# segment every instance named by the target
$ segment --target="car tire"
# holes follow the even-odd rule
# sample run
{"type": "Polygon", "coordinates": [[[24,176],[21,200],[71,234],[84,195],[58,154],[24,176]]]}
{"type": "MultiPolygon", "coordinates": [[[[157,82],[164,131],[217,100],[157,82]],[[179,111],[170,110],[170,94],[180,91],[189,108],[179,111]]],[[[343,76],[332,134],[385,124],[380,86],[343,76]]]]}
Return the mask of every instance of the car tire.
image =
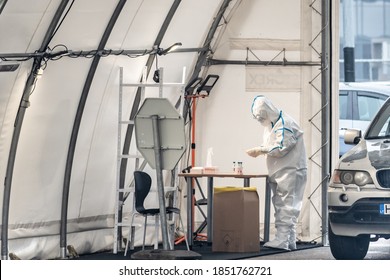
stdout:
{"type": "Polygon", "coordinates": [[[362,260],[366,256],[368,249],[370,241],[370,235],[360,235],[356,237],[344,236],[337,235],[333,233],[330,224],[329,226],[329,241],[331,252],[334,258],[338,260],[362,260]]]}

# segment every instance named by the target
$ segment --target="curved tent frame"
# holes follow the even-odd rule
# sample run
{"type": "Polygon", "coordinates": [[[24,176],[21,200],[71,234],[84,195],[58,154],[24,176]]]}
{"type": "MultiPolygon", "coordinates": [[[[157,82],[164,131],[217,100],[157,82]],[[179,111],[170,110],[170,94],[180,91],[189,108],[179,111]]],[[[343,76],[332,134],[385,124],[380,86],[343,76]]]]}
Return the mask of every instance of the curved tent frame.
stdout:
{"type": "MultiPolygon", "coordinates": [[[[21,95],[19,107],[15,116],[15,123],[9,147],[4,184],[2,212],[1,253],[3,259],[7,259],[9,251],[9,217],[11,206],[11,193],[15,168],[15,164],[19,159],[17,151],[27,108],[29,107],[31,93],[35,88],[42,68],[49,60],[53,60],[68,56],[77,56],[81,58],[92,56],[92,61],[87,72],[74,116],[64,168],[63,177],[60,229],[60,257],[65,259],[66,253],[68,230],[69,194],[72,184],[71,178],[75,168],[73,164],[79,143],[79,133],[85,113],[85,109],[101,61],[101,57],[114,56],[148,56],[142,68],[146,68],[147,79],[157,57],[156,49],[166,41],[172,39],[172,34],[167,34],[168,29],[175,23],[175,16],[183,4],[190,5],[188,1],[173,0],[169,8],[165,7],[167,13],[152,43],[152,49],[119,50],[105,49],[111,37],[118,36],[113,31],[119,22],[124,20],[128,0],[118,0],[112,12],[96,50],[92,51],[74,51],[66,49],[55,53],[49,46],[66,20],[69,13],[77,12],[73,1],[65,0],[52,2],[59,3],[48,26],[39,48],[33,52],[7,52],[0,46],[0,56],[3,61],[17,61],[26,64],[29,60],[33,61],[21,95]]],[[[330,32],[332,7],[330,1],[326,0],[321,1],[321,14],[317,10],[321,17],[321,32],[312,40],[321,39],[320,63],[315,61],[287,61],[279,62],[272,60],[239,61],[235,60],[213,58],[225,30],[220,30],[221,26],[226,27],[228,21],[242,4],[241,0],[223,0],[217,5],[213,4],[215,12],[202,43],[198,46],[179,49],[176,54],[192,53],[194,57],[191,71],[188,81],[200,76],[206,76],[211,66],[224,65],[258,65],[267,66],[271,65],[294,66],[320,66],[320,73],[315,79],[320,76],[321,112],[321,179],[319,184],[322,196],[320,215],[322,219],[321,231],[322,243],[326,244],[327,225],[326,190],[330,172],[330,104],[332,104],[330,82],[331,36],[330,32]]],[[[120,188],[124,188],[126,184],[130,179],[126,176],[133,167],[128,165],[128,159],[122,159],[120,169],[120,188]]],[[[134,125],[130,124],[127,128],[122,150],[124,154],[129,152],[134,144],[132,141],[134,125]]],[[[128,112],[128,119],[133,120],[141,101],[141,89],[137,87],[131,108],[128,112]]],[[[3,0],[0,7],[0,21],[11,2],[3,0]]],[[[154,5],[140,0],[138,8],[140,11],[144,5],[154,5]]],[[[187,116],[189,109],[188,105],[185,101],[183,115],[187,116]]],[[[180,94],[176,99],[177,109],[183,100],[180,94]]],[[[121,194],[119,199],[122,206],[127,198],[121,194]]],[[[118,232],[118,242],[122,241],[122,228],[118,232]]],[[[118,214],[121,221],[123,214],[123,208],[121,207],[118,214]]],[[[313,151],[311,159],[318,153],[313,151]]],[[[205,5],[208,1],[206,0],[201,4],[205,5]]],[[[44,15],[51,14],[46,11],[44,15]]]]}

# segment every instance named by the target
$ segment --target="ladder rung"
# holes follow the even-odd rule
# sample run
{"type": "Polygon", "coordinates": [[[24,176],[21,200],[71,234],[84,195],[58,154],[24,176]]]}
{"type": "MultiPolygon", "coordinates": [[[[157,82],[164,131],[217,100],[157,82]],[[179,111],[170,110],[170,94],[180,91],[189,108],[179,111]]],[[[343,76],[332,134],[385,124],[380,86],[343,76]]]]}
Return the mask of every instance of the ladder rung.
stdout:
{"type": "Polygon", "coordinates": [[[128,223],[116,223],[116,226],[122,226],[129,227],[132,226],[128,223]]]}
{"type": "Polygon", "coordinates": [[[128,120],[126,121],[121,121],[118,123],[123,124],[134,124],[134,121],[132,120],[128,120]]]}
{"type": "Polygon", "coordinates": [[[126,83],[121,85],[124,87],[159,87],[159,84],[150,84],[134,83],[126,83]]]}
{"type": "Polygon", "coordinates": [[[145,83],[124,83],[120,85],[124,87],[152,87],[169,86],[184,86],[184,84],[182,83],[167,83],[161,84],[155,83],[157,84],[145,83]]]}
{"type": "Polygon", "coordinates": [[[134,190],[134,188],[125,188],[121,189],[118,189],[118,192],[133,192],[134,190]]]}
{"type": "Polygon", "coordinates": [[[127,154],[123,154],[118,157],[123,158],[143,158],[143,156],[141,155],[131,154],[133,155],[127,154]]]}
{"type": "MultiPolygon", "coordinates": [[[[117,223],[116,226],[129,227],[132,225],[130,223],[126,223],[122,222],[121,223],[117,223]]],[[[154,221],[149,221],[148,220],[147,225],[152,226],[156,225],[154,221]]],[[[145,223],[136,222],[138,223],[134,222],[133,225],[133,226],[137,225],[139,226],[143,226],[144,224],[145,223]]],[[[173,224],[175,222],[172,220],[167,220],[168,225],[169,224],[173,224]]],[[[141,215],[140,216],[141,218],[141,215]]]]}

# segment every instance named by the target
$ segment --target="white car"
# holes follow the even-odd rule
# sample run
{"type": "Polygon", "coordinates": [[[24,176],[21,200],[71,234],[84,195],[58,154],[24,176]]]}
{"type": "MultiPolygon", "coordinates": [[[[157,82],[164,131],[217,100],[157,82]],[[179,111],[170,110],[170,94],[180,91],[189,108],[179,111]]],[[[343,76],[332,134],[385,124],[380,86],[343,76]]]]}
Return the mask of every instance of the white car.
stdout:
{"type": "Polygon", "coordinates": [[[341,156],[355,145],[351,144],[346,144],[344,141],[344,134],[347,129],[355,129],[362,130],[363,133],[368,125],[385,101],[390,95],[390,83],[382,82],[358,82],[354,83],[340,83],[339,86],[339,156],[341,156]]]}
{"type": "Polygon", "coordinates": [[[336,259],[363,259],[366,255],[370,241],[376,241],[380,238],[390,239],[390,97],[380,109],[368,127],[363,138],[360,130],[346,130],[344,139],[348,144],[357,144],[340,158],[337,166],[332,175],[328,189],[329,239],[331,252],[336,259]]]}

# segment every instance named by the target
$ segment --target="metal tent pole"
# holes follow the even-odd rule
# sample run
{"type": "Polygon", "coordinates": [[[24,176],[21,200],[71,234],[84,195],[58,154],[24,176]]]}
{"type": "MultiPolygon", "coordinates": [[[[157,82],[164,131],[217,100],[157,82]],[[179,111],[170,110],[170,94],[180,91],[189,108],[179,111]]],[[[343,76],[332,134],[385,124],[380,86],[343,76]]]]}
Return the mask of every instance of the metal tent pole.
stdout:
{"type": "Polygon", "coordinates": [[[323,109],[321,114],[322,136],[321,142],[322,142],[322,188],[322,244],[327,244],[328,220],[328,216],[327,207],[328,203],[327,198],[327,192],[330,170],[330,128],[330,78],[329,74],[330,48],[330,33],[329,29],[330,21],[330,4],[328,0],[322,0],[322,38],[321,42],[322,46],[321,62],[322,74],[321,84],[322,100],[322,107],[323,109]]]}
{"type": "Polygon", "coordinates": [[[153,115],[152,118],[153,135],[154,143],[154,150],[156,170],[158,196],[160,212],[160,220],[162,235],[163,250],[169,250],[169,243],[167,226],[166,211],[164,195],[164,189],[162,169],[161,145],[160,143],[159,122],[159,115],[153,115]]]}

